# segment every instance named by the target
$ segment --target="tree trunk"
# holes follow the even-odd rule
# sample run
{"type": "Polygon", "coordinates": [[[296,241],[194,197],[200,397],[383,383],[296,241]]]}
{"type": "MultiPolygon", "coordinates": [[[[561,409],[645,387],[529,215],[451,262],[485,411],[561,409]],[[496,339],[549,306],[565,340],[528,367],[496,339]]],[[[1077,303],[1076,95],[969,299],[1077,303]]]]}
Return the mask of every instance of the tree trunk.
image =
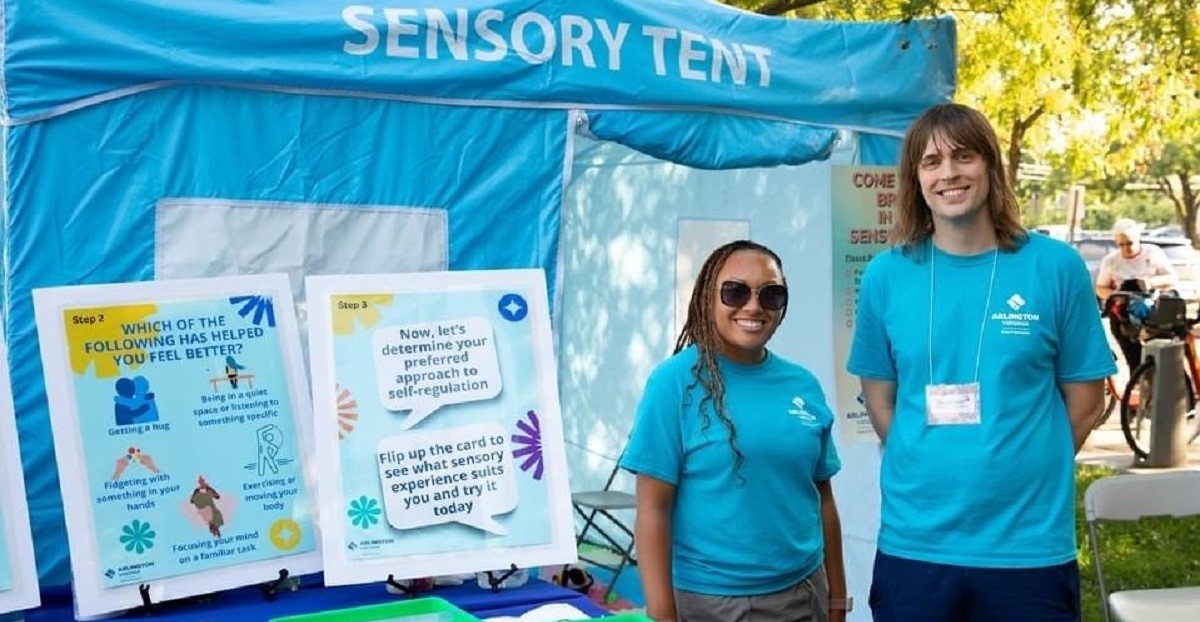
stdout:
{"type": "Polygon", "coordinates": [[[1196,226],[1198,205],[1197,189],[1191,186],[1191,171],[1181,171],[1177,173],[1181,188],[1180,202],[1184,213],[1183,226],[1186,234],[1191,240],[1194,247],[1200,246],[1200,235],[1198,235],[1196,226]]]}
{"type": "Polygon", "coordinates": [[[1015,191],[1017,184],[1017,174],[1019,170],[1023,138],[1027,130],[1032,127],[1045,111],[1044,105],[1039,105],[1026,119],[1017,119],[1013,124],[1010,134],[1007,152],[1006,175],[1010,185],[1015,191]]]}
{"type": "Polygon", "coordinates": [[[1200,248],[1200,238],[1197,234],[1196,228],[1197,216],[1196,193],[1190,184],[1190,173],[1186,172],[1177,173],[1181,183],[1181,191],[1177,194],[1169,177],[1161,177],[1156,180],[1160,190],[1172,203],[1178,220],[1185,235],[1191,242],[1194,247],[1200,248]]]}

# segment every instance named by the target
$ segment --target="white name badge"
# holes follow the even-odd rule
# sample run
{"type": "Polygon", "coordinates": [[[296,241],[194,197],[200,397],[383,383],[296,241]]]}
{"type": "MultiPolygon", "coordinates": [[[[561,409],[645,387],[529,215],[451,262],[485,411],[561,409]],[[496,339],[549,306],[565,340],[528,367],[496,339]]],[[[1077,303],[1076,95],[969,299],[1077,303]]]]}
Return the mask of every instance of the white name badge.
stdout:
{"type": "Polygon", "coordinates": [[[980,423],[980,396],[978,383],[968,383],[970,384],[926,385],[927,425],[960,425],[980,423]]]}

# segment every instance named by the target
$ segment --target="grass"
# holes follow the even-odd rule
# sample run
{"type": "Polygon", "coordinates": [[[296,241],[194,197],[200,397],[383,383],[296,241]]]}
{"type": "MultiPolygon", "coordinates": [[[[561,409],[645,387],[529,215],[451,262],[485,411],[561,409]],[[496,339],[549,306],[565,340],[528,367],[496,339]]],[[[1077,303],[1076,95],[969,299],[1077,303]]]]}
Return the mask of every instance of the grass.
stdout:
{"type": "MultiPolygon", "coordinates": [[[[1128,589],[1200,585],[1200,516],[1180,519],[1156,517],[1144,519],[1135,523],[1109,522],[1099,524],[1100,551],[1107,585],[1109,592],[1128,589]]],[[[1076,527],[1078,536],[1083,622],[1102,622],[1104,618],[1083,509],[1083,494],[1090,483],[1105,476],[1117,474],[1114,470],[1089,466],[1079,466],[1076,471],[1077,497],[1076,527]]]]}

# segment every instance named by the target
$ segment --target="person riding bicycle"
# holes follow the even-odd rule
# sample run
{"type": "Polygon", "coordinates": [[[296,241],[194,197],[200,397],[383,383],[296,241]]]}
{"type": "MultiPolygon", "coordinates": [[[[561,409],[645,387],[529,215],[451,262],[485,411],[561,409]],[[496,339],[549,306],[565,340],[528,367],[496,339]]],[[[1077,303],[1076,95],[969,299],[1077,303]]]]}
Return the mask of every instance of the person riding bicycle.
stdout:
{"type": "MultiPolygon", "coordinates": [[[[1118,248],[1103,258],[1096,278],[1095,289],[1097,296],[1102,300],[1107,300],[1110,295],[1117,291],[1149,292],[1174,288],[1178,278],[1164,251],[1160,247],[1140,241],[1145,226],[1127,217],[1116,221],[1111,232],[1118,248]]],[[[1110,329],[1120,348],[1131,370],[1141,362],[1142,346],[1135,331],[1129,331],[1126,317],[1109,315],[1110,329]]]]}

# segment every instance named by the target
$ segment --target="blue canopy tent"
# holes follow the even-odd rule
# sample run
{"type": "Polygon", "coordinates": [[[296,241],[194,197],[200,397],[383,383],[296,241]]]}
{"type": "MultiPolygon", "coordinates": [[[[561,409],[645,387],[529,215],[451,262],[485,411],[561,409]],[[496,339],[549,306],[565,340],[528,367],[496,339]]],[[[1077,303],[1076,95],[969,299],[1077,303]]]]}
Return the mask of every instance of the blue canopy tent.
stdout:
{"type": "MultiPolygon", "coordinates": [[[[570,2],[547,0],[465,0],[428,9],[297,0],[291,2],[130,0],[120,4],[58,0],[4,0],[2,119],[6,127],[3,309],[38,568],[43,587],[67,584],[70,572],[30,291],[38,287],[271,271],[305,274],[416,270],[541,267],[555,288],[564,380],[578,360],[618,357],[610,346],[573,333],[571,296],[589,285],[563,272],[593,268],[581,250],[565,243],[623,226],[622,214],[604,211],[573,179],[596,185],[591,171],[653,159],[660,174],[640,180],[659,187],[663,206],[671,206],[670,191],[700,180],[701,170],[757,169],[770,176],[831,155],[863,164],[892,164],[905,127],[928,106],[949,100],[955,87],[954,25],[948,20],[864,24],[809,22],[762,17],[701,0],[570,2]]],[[[589,386],[563,380],[569,443],[612,457],[619,449],[620,433],[592,438],[589,386]]],[[[579,461],[581,481],[605,466],[579,461]]]]}

